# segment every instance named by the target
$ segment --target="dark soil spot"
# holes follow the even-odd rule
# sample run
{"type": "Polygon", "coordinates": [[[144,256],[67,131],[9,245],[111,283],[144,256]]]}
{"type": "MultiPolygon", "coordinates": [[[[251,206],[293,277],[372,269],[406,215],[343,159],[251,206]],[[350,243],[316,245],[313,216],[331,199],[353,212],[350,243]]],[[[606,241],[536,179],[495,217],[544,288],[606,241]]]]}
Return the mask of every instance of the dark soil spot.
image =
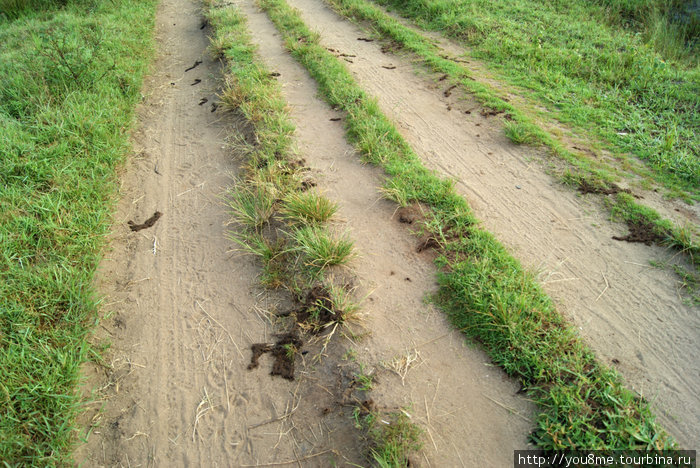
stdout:
{"type": "Polygon", "coordinates": [[[655,230],[655,226],[650,222],[638,220],[639,221],[629,221],[627,222],[630,233],[625,236],[613,236],[612,238],[615,240],[630,242],[644,243],[649,246],[655,243],[661,242],[664,238],[664,236],[660,234],[655,230]]]}
{"type": "Polygon", "coordinates": [[[302,189],[305,191],[313,187],[316,187],[317,185],[316,181],[311,178],[305,178],[301,183],[302,189]]]}
{"type": "Polygon", "coordinates": [[[407,224],[412,224],[416,221],[419,221],[423,219],[423,213],[417,205],[410,205],[405,207],[400,208],[397,213],[399,222],[407,224]]]}
{"type": "Polygon", "coordinates": [[[195,68],[201,64],[203,62],[199,60],[196,60],[192,66],[186,69],[185,68],[185,72],[187,72],[195,68]]]}
{"type": "Polygon", "coordinates": [[[336,118],[331,118],[328,120],[335,122],[339,121],[342,119],[339,117],[334,117],[336,118]]]}
{"type": "Polygon", "coordinates": [[[453,85],[446,89],[443,93],[445,97],[450,97],[454,89],[457,88],[457,85],[453,85]]]}
{"type": "Polygon", "coordinates": [[[259,359],[263,354],[272,350],[273,346],[269,344],[263,343],[256,343],[251,345],[251,349],[252,353],[251,361],[247,368],[249,370],[256,369],[259,365],[259,359]]]}
{"type": "Polygon", "coordinates": [[[363,37],[361,37],[357,38],[358,41],[369,42],[374,42],[374,39],[371,39],[363,37]]]}
{"type": "Polygon", "coordinates": [[[294,380],[294,363],[296,354],[303,344],[303,343],[293,332],[279,336],[280,339],[273,348],[272,353],[275,358],[270,375],[278,375],[289,380],[294,380]]]}
{"type": "Polygon", "coordinates": [[[272,72],[268,74],[270,75],[268,76],[273,77],[278,77],[282,75],[278,72],[272,72]]]}
{"type": "Polygon", "coordinates": [[[608,186],[595,184],[592,184],[585,179],[580,179],[578,190],[583,194],[587,194],[591,193],[596,194],[602,194],[607,195],[616,194],[622,192],[630,194],[632,192],[628,189],[624,189],[620,188],[616,183],[612,183],[608,186]]]}
{"type": "Polygon", "coordinates": [[[385,43],[384,43],[381,48],[381,52],[386,54],[390,53],[394,53],[402,49],[402,45],[399,43],[394,41],[390,41],[385,43]]]}
{"type": "Polygon", "coordinates": [[[204,20],[201,25],[199,29],[202,30],[207,27],[209,23],[208,24],[208,20],[204,20]]]}
{"type": "Polygon", "coordinates": [[[333,309],[333,304],[330,298],[329,291],[324,286],[318,285],[312,288],[298,307],[290,313],[295,315],[296,322],[311,325],[313,328],[314,333],[319,333],[325,325],[339,319],[338,314],[333,309]]]}
{"type": "Polygon", "coordinates": [[[481,116],[487,118],[491,116],[496,116],[502,113],[504,113],[504,111],[491,109],[483,109],[479,112],[481,116]]]}
{"type": "Polygon", "coordinates": [[[439,81],[443,81],[448,78],[448,75],[446,74],[442,75],[438,80],[439,81]]]}
{"type": "Polygon", "coordinates": [[[132,231],[136,232],[144,229],[152,227],[162,215],[162,212],[157,211],[142,224],[137,224],[131,220],[127,223],[132,231]]]}
{"type": "Polygon", "coordinates": [[[427,234],[422,236],[420,240],[417,248],[417,252],[422,252],[428,249],[433,248],[439,248],[440,244],[435,236],[431,234],[427,234]]]}
{"type": "Polygon", "coordinates": [[[265,343],[256,343],[251,345],[252,355],[250,364],[247,369],[251,370],[259,366],[259,358],[264,354],[269,352],[273,355],[274,359],[271,375],[278,375],[289,380],[294,380],[294,363],[297,352],[303,344],[302,340],[294,333],[289,333],[281,335],[277,335],[278,341],[273,345],[265,343]]]}

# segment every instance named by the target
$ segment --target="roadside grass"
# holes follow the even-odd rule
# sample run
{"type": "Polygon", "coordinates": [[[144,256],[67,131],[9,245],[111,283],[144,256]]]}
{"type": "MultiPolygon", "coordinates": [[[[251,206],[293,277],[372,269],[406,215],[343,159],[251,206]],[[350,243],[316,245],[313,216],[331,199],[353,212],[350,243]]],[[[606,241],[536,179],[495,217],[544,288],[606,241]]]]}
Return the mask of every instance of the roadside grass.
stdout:
{"type": "Polygon", "coordinates": [[[624,27],[636,33],[641,33],[643,42],[651,45],[665,58],[678,61],[697,62],[700,45],[700,13],[697,8],[692,2],[681,0],[595,0],[595,2],[606,9],[606,20],[611,24],[624,27]]]}
{"type": "Polygon", "coordinates": [[[76,388],[80,379],[80,366],[88,359],[98,359],[99,352],[86,341],[97,320],[98,299],[93,288],[93,278],[109,228],[117,183],[115,172],[129,150],[129,134],[143,76],[151,54],[155,1],[125,0],[118,2],[33,2],[42,10],[23,9],[11,18],[0,16],[0,294],[0,459],[7,466],[50,466],[71,464],[71,452],[79,432],[73,425],[82,401],[76,388]]]}
{"type": "MultiPolygon", "coordinates": [[[[365,0],[328,0],[341,14],[362,21],[369,22],[380,34],[389,38],[404,49],[418,56],[429,69],[447,75],[453,84],[462,86],[476,97],[485,106],[504,113],[508,118],[504,128],[506,134],[515,144],[542,145],[549,148],[553,154],[565,161],[568,167],[557,175],[565,182],[574,180],[586,180],[597,185],[610,185],[623,176],[617,169],[578,153],[571,152],[555,137],[535,124],[529,116],[505,100],[486,85],[470,79],[470,71],[459,63],[444,57],[436,46],[423,36],[407,27],[378,8],[365,0]]],[[[661,243],[678,249],[686,254],[696,270],[700,271],[700,233],[696,227],[679,227],[658,215],[655,211],[628,197],[610,197],[606,200],[611,212],[624,221],[636,219],[643,219],[650,224],[660,233],[661,243]]],[[[694,187],[686,194],[695,199],[700,185],[688,182],[685,187],[694,187]]],[[[700,119],[700,112],[696,112],[690,119],[700,119]]],[[[698,141],[696,137],[690,140],[695,147],[698,141]]],[[[672,186],[678,186],[674,181],[667,182],[672,186]]],[[[700,97],[692,97],[700,103],[700,97]]],[[[365,139],[373,137],[366,134],[365,139]]]]}
{"type": "Polygon", "coordinates": [[[309,72],[318,84],[320,93],[330,105],[345,111],[347,135],[367,161],[382,167],[387,174],[386,191],[397,202],[403,204],[420,203],[430,208],[426,224],[437,242],[440,289],[433,299],[447,312],[455,326],[483,345],[493,361],[520,382],[540,409],[531,439],[543,450],[575,449],[659,449],[675,447],[673,440],[656,425],[648,403],[623,387],[621,377],[613,370],[599,363],[571,326],[567,325],[534,279],[490,234],[479,228],[465,200],[456,194],[452,184],[424,168],[419,159],[376,105],[356,83],[344,65],[320,45],[316,35],[307,28],[296,11],[283,0],[258,0],[281,34],[289,51],[309,72]]]}
{"type": "Polygon", "coordinates": [[[700,69],[696,54],[687,54],[692,61],[665,60],[635,33],[610,25],[609,17],[616,9],[584,0],[551,3],[531,0],[519,0],[503,3],[480,0],[440,0],[428,2],[423,0],[375,0],[378,4],[388,5],[425,28],[442,32],[468,45],[473,56],[486,62],[513,84],[527,88],[561,121],[582,129],[610,143],[610,149],[619,154],[631,153],[648,164],[659,179],[677,186],[697,201],[700,194],[700,149],[696,132],[700,125],[700,69]]]}
{"type": "MultiPolygon", "coordinates": [[[[337,328],[356,319],[360,306],[354,298],[352,288],[335,280],[332,274],[325,275],[328,267],[347,264],[354,255],[353,243],[347,234],[335,235],[328,225],[338,210],[338,205],[305,184],[302,164],[295,156],[292,147],[293,123],[289,117],[278,84],[256,57],[244,18],[235,7],[218,7],[217,1],[209,0],[207,15],[215,33],[212,42],[215,52],[226,58],[230,78],[222,96],[233,108],[237,108],[252,124],[256,142],[248,156],[244,180],[238,180],[229,192],[229,201],[234,219],[242,230],[232,231],[231,236],[243,249],[259,257],[263,267],[261,282],[267,287],[288,289],[304,306],[305,322],[297,325],[311,335],[330,329],[324,340],[324,348],[337,328]]],[[[381,467],[405,467],[409,452],[420,449],[419,429],[398,412],[386,415],[393,422],[387,427],[376,419],[366,419],[361,427],[370,441],[370,455],[381,467]]],[[[362,391],[371,391],[371,379],[359,377],[362,391]]],[[[288,357],[292,362],[299,349],[289,347],[288,357]]]]}

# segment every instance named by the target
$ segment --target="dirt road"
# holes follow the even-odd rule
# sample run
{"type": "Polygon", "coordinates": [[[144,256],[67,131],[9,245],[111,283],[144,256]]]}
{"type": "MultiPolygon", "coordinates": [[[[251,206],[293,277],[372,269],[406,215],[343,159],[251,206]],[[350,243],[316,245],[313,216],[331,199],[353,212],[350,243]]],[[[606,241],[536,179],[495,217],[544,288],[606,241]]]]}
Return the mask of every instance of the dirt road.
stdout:
{"type": "MultiPolygon", "coordinates": [[[[232,250],[235,245],[226,237],[228,216],[223,196],[237,170],[236,152],[226,141],[246,132],[245,124],[233,113],[215,109],[222,72],[206,51],[208,28],[203,26],[200,3],[188,0],[163,0],[157,18],[158,58],[144,88],[132,157],[124,172],[111,247],[99,271],[106,316],[97,337],[111,341],[107,365],[87,368],[87,388],[94,389],[97,400],[83,420],[93,430],[75,458],[87,466],[247,466],[298,461],[303,466],[366,464],[364,442],[340,398],[358,361],[376,378],[372,398],[379,407],[405,410],[425,430],[424,447],[416,466],[508,466],[515,448],[526,448],[535,409],[517,393],[519,387],[456,331],[423,299],[436,288],[431,253],[416,251],[416,239],[397,219],[395,206],[382,198],[380,171],[364,165],[346,141],[340,115],[318,99],[314,83],[284,49],[276,30],[252,1],[235,2],[246,15],[262,60],[277,73],[295,125],[298,151],[310,167],[320,190],[340,205],[340,216],[360,254],[352,265],[358,279],[357,295],[365,298],[360,340],[337,339],[321,362],[302,362],[295,382],[270,377],[266,370],[247,371],[251,343],[266,342],[274,331],[267,314],[281,307],[279,297],[259,289],[256,277],[260,270],[252,259],[232,250]],[[163,213],[152,227],[133,233],[126,221],[142,222],[156,211],[163,213]],[[414,363],[404,374],[393,363],[409,357],[414,363]]],[[[318,0],[292,0],[310,26],[320,32],[325,46],[356,56],[347,66],[393,119],[427,165],[453,178],[484,224],[528,266],[537,270],[543,285],[604,361],[616,363],[632,388],[655,402],[669,431],[687,446],[697,445],[700,402],[694,389],[700,380],[696,357],[700,317],[675,291],[673,275],[647,266],[649,260],[668,257],[661,249],[612,241],[621,228],[607,222],[598,205],[561,187],[541,170],[536,153],[515,147],[505,140],[497,122],[479,114],[477,103],[457,94],[447,98],[432,77],[417,76],[408,60],[381,52],[381,44],[356,41],[365,33],[340,18],[318,0]]]]}
{"type": "Polygon", "coordinates": [[[340,357],[350,349],[376,379],[372,398],[381,409],[406,408],[427,433],[425,449],[416,463],[427,466],[501,466],[510,463],[513,449],[526,447],[534,409],[516,393],[519,387],[491,364],[482,351],[465,346],[463,336],[449,327],[441,313],[424,303],[425,294],[436,288],[431,255],[416,253],[416,241],[396,218],[394,205],[380,198],[380,173],[363,165],[345,141],[342,124],[328,120],[336,114],[317,98],[313,82],[274,39],[274,30],[263,14],[243,5],[264,59],[278,74],[297,126],[299,151],[313,171],[320,189],[341,205],[341,214],[360,253],[353,266],[359,280],[358,296],[365,296],[361,341],[339,340],[323,364],[302,368],[294,382],[270,377],[265,370],[247,371],[251,343],[267,341],[273,331],[264,315],[278,306],[276,299],[258,288],[256,277],[259,271],[252,259],[236,253],[226,235],[228,215],[222,197],[237,169],[234,151],[226,145],[226,137],[245,131],[233,114],[211,109],[221,77],[219,67],[206,53],[207,40],[198,3],[180,0],[162,2],[157,21],[160,54],[146,85],[134,141],[135,155],[125,169],[111,248],[99,272],[107,317],[99,334],[111,341],[109,369],[95,366],[87,371],[89,384],[97,388],[97,401],[84,419],[95,427],[76,458],[88,466],[249,466],[303,459],[306,466],[365,464],[363,441],[338,396],[349,371],[340,357]],[[126,221],[142,222],[156,211],[164,213],[151,228],[132,233],[126,221]],[[401,378],[390,362],[412,355],[415,365],[401,378]]]}

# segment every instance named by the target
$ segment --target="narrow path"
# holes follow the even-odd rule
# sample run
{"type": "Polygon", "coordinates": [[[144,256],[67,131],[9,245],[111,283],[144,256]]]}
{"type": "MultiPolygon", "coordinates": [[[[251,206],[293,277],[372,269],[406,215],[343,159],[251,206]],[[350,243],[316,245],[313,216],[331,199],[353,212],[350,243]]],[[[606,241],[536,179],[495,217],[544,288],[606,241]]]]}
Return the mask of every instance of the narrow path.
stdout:
{"type": "Polygon", "coordinates": [[[290,4],[302,11],[305,22],[321,34],[321,41],[326,47],[348,55],[346,64],[360,84],[378,100],[383,111],[396,121],[398,128],[428,166],[456,180],[458,189],[469,201],[485,228],[492,232],[528,267],[537,271],[545,289],[555,300],[560,311],[570,318],[603,361],[616,367],[635,391],[654,402],[663,424],[683,445],[691,447],[699,445],[700,395],[695,390],[700,382],[700,362],[696,359],[700,334],[700,315],[697,308],[683,302],[674,273],[651,267],[649,261],[669,261],[673,255],[661,248],[615,241],[610,237],[623,234],[623,227],[610,224],[603,209],[593,202],[566,189],[542,171],[538,153],[510,144],[503,135],[499,124],[479,114],[480,108],[474,101],[455,92],[446,98],[444,86],[432,78],[416,74],[409,60],[382,52],[380,42],[357,41],[367,33],[337,15],[320,0],[289,0],[290,4]]]}
{"type": "Polygon", "coordinates": [[[237,165],[225,138],[237,130],[231,113],[212,112],[220,79],[219,65],[209,57],[207,31],[203,29],[199,2],[188,0],[164,0],[157,15],[158,58],[144,88],[145,101],[138,109],[138,123],[134,138],[134,153],[123,175],[110,252],[101,264],[99,289],[104,296],[102,337],[112,342],[107,354],[113,369],[87,368],[88,383],[97,389],[100,400],[86,416],[87,423],[98,424],[75,458],[87,466],[234,466],[268,460],[273,447],[275,460],[296,459],[292,440],[280,438],[274,425],[255,431],[248,426],[282,415],[296,385],[275,385],[265,373],[250,373],[244,370],[250,358],[248,346],[270,333],[264,322],[253,312],[259,303],[256,286],[259,269],[251,259],[231,253],[232,243],[226,237],[228,216],[221,196],[237,165]],[[141,222],[157,211],[164,213],[152,228],[131,233],[126,221],[141,222]],[[199,61],[203,62],[191,71],[184,71],[199,61]]]}

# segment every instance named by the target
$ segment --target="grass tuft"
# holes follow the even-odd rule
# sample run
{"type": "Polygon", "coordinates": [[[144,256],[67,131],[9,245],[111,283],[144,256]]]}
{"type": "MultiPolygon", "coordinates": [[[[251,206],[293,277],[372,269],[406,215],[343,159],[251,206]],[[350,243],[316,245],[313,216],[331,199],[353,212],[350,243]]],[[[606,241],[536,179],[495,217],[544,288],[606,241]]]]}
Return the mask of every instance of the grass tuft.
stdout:
{"type": "Polygon", "coordinates": [[[228,192],[228,202],[234,221],[251,229],[258,230],[268,223],[275,211],[275,204],[277,192],[275,186],[269,184],[250,182],[248,183],[240,181],[233,186],[228,192]]]}
{"type": "Polygon", "coordinates": [[[338,205],[328,199],[313,191],[307,192],[292,192],[283,200],[281,210],[282,215],[288,220],[294,223],[305,224],[320,224],[328,222],[334,216],[338,209],[338,205]]]}
{"type": "Polygon", "coordinates": [[[326,227],[312,226],[304,226],[293,231],[292,236],[298,249],[304,256],[306,264],[316,270],[324,269],[329,266],[346,264],[353,256],[353,243],[346,233],[339,237],[335,237],[326,227]]]}

